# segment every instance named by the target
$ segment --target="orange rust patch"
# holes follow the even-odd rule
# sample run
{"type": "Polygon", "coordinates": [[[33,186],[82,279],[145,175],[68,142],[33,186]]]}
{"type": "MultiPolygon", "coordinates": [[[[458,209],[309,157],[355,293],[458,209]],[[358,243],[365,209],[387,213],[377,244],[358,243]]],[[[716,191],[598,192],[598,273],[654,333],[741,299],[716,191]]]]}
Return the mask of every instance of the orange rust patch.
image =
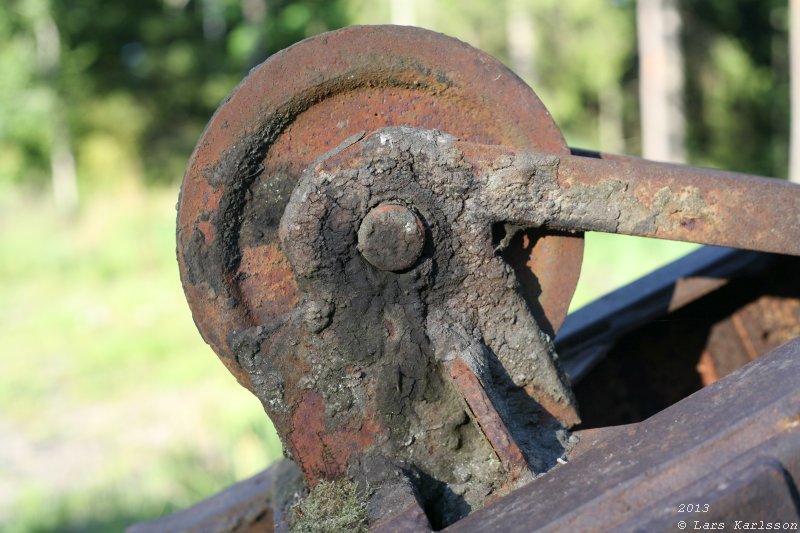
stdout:
{"type": "Polygon", "coordinates": [[[203,234],[205,244],[208,245],[212,243],[216,238],[216,231],[214,225],[207,221],[201,221],[196,224],[197,229],[203,234]]]}
{"type": "Polygon", "coordinates": [[[555,400],[549,395],[541,391],[535,387],[531,385],[525,387],[525,391],[540,405],[545,412],[557,420],[567,428],[571,427],[580,423],[580,418],[574,406],[568,403],[562,403],[555,400]]]}
{"type": "Polygon", "coordinates": [[[361,424],[353,422],[343,429],[327,430],[325,424],[324,405],[322,396],[318,393],[310,391],[304,394],[302,400],[297,406],[292,417],[292,429],[288,436],[288,440],[292,448],[293,454],[310,486],[315,486],[320,480],[337,478],[345,474],[349,458],[353,453],[365,450],[373,445],[381,427],[368,417],[361,424]]]}
{"type": "Polygon", "coordinates": [[[299,290],[289,261],[275,243],[251,248],[243,248],[241,257],[240,270],[244,275],[239,283],[242,297],[247,303],[247,307],[257,323],[270,323],[276,318],[292,310],[298,303],[300,296],[299,290]]]}
{"type": "Polygon", "coordinates": [[[719,378],[714,360],[708,350],[704,350],[700,358],[696,367],[697,371],[701,378],[701,382],[704,387],[716,382],[719,378]]]}
{"type": "Polygon", "coordinates": [[[781,429],[785,431],[790,431],[797,430],[800,426],[800,413],[788,417],[781,420],[780,425],[781,429]]]}

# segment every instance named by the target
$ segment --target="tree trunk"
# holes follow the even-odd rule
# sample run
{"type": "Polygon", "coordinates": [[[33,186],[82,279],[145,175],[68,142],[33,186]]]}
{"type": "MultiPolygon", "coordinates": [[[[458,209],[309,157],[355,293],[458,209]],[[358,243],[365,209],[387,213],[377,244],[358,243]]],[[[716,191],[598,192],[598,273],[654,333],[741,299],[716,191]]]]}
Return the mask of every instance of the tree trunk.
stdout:
{"type": "Polygon", "coordinates": [[[639,0],[637,4],[637,30],[639,50],[640,90],[640,104],[643,157],[660,161],[685,162],[685,119],[683,107],[684,77],[683,60],[680,42],[681,20],[676,0],[639,0]]]}
{"type": "Polygon", "coordinates": [[[219,41],[224,37],[226,30],[226,24],[224,16],[224,6],[221,0],[202,0],[201,4],[203,36],[206,41],[219,41]]]}
{"type": "Polygon", "coordinates": [[[790,109],[790,143],[789,166],[789,181],[800,183],[800,0],[790,0],[789,16],[790,20],[789,28],[790,48],[789,52],[790,58],[790,96],[791,100],[790,109]]]}
{"type": "Polygon", "coordinates": [[[254,29],[257,39],[249,53],[248,60],[248,68],[254,67],[266,59],[266,45],[263,28],[267,17],[268,6],[266,0],[241,0],[241,11],[246,24],[254,29]]]}
{"type": "Polygon", "coordinates": [[[401,25],[407,25],[412,26],[416,25],[415,4],[414,0],[390,0],[390,19],[392,24],[401,25]]]}
{"type": "Polygon", "coordinates": [[[68,131],[61,119],[54,116],[53,125],[51,151],[51,170],[53,194],[56,205],[62,212],[71,213],[77,209],[79,197],[77,182],[76,166],[68,131]]]}
{"type": "MultiPolygon", "coordinates": [[[[63,212],[70,213],[76,210],[79,200],[75,159],[71,147],[71,141],[65,118],[61,110],[64,106],[56,89],[52,89],[54,97],[50,123],[50,159],[52,192],[56,206],[63,212]]],[[[51,82],[55,79],[60,67],[60,38],[57,26],[51,17],[45,13],[34,22],[34,34],[36,45],[36,55],[37,67],[42,78],[51,82]]]]}
{"type": "Polygon", "coordinates": [[[525,10],[520,0],[513,0],[507,4],[506,21],[506,39],[512,70],[527,82],[532,85],[536,83],[534,66],[535,48],[535,35],[533,21],[531,14],[525,10]]]}
{"type": "Polygon", "coordinates": [[[616,153],[625,153],[626,149],[624,136],[623,117],[623,94],[618,84],[613,84],[600,90],[598,96],[598,137],[600,149],[607,152],[616,153]]]}

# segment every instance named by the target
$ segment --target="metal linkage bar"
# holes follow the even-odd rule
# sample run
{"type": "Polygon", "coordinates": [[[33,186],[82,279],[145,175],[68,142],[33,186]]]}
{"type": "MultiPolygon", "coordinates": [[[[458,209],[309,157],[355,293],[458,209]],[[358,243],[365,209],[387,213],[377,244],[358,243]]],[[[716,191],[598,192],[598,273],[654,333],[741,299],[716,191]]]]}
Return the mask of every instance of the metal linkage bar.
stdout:
{"type": "Polygon", "coordinates": [[[560,214],[550,224],[567,229],[592,230],[796,255],[800,254],[800,186],[781,180],[681,165],[654,162],[632,157],[605,157],[601,154],[599,158],[576,156],[561,156],[558,168],[558,183],[566,202],[574,207],[560,214]]]}

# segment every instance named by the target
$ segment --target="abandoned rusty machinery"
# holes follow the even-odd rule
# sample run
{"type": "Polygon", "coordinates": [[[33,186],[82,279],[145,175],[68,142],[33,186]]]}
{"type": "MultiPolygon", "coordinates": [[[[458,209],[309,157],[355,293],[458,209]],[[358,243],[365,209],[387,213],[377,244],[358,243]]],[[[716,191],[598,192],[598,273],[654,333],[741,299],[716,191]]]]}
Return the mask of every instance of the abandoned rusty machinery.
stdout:
{"type": "MultiPolygon", "coordinates": [[[[459,41],[415,27],[349,27],[308,39],[276,54],[252,71],[215,113],[193,153],[183,183],[178,209],[178,262],[185,292],[200,333],[240,383],[258,396],[307,487],[345,477],[355,481],[367,499],[371,528],[429,529],[448,526],[483,529],[471,511],[503,504],[523,489],[530,492],[591,439],[569,432],[580,420],[577,402],[552,340],[564,322],[580,270],[585,230],[683,241],[796,256],[800,254],[800,187],[784,181],[570,149],[545,108],[530,88],[497,60],[459,41]]],[[[286,510],[273,507],[270,520],[284,521],[286,510]]],[[[589,468],[582,477],[607,475],[589,468]]],[[[521,522],[516,526],[529,531],[537,524],[521,522]]]]}

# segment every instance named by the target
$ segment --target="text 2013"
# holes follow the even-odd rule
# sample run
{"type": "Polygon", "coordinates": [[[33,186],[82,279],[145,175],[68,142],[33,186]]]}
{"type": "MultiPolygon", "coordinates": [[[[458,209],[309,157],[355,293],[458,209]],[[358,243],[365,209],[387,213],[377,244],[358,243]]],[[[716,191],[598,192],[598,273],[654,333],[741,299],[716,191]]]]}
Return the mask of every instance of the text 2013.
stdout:
{"type": "Polygon", "coordinates": [[[683,503],[678,505],[678,513],[691,513],[698,512],[705,513],[709,512],[710,507],[708,503],[704,504],[690,503],[683,503]]]}

